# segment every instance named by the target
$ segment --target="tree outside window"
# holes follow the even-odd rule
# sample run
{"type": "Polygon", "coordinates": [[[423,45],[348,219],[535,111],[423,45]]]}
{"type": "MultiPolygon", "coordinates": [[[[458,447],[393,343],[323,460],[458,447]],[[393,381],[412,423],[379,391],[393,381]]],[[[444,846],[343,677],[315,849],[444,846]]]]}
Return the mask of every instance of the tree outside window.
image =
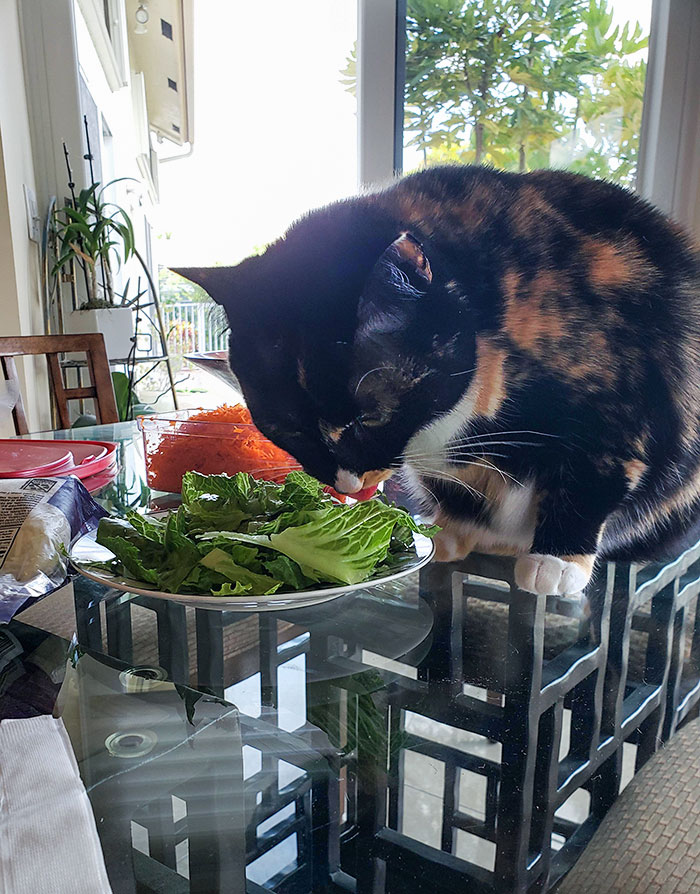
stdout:
{"type": "Polygon", "coordinates": [[[634,186],[645,81],[648,35],[639,23],[615,24],[610,0],[414,0],[408,0],[406,23],[406,75],[404,128],[407,168],[453,161],[491,165],[505,170],[523,171],[546,167],[560,167],[634,186]]]}

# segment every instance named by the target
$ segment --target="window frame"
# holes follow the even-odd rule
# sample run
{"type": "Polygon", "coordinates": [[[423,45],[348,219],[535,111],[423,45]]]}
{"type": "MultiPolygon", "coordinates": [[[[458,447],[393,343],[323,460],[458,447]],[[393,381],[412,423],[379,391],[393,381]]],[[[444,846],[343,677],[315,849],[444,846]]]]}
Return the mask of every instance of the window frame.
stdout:
{"type": "Polygon", "coordinates": [[[652,8],[651,35],[640,141],[637,191],[677,221],[700,235],[700,4],[695,0],[654,0],[652,8]]]}
{"type": "Polygon", "coordinates": [[[403,136],[403,98],[405,78],[405,30],[406,0],[358,0],[357,81],[358,153],[358,181],[361,189],[385,185],[402,172],[403,136]]]}
{"type": "Polygon", "coordinates": [[[125,9],[125,4],[116,0],[107,0],[107,7],[113,26],[110,34],[104,20],[105,3],[101,0],[76,0],[86,24],[97,53],[110,89],[114,92],[127,85],[127,55],[125,9]]]}

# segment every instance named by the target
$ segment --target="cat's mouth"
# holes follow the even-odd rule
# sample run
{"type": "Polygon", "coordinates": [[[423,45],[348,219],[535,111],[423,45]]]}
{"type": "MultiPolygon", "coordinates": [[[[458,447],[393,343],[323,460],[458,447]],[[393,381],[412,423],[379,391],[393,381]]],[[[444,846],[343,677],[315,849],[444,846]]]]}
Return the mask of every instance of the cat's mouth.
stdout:
{"type": "Polygon", "coordinates": [[[359,475],[341,467],[336,474],[334,487],[338,492],[346,494],[360,501],[368,499],[376,492],[379,484],[391,477],[393,470],[389,469],[371,470],[359,475]]]}

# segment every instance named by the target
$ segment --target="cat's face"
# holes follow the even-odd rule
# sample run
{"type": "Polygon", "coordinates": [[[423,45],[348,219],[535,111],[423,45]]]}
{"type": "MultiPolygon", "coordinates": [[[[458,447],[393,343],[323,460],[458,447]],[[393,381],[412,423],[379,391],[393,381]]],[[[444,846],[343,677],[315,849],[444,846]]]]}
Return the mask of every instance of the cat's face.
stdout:
{"type": "Polygon", "coordinates": [[[401,464],[404,450],[411,436],[454,405],[469,382],[464,370],[473,366],[474,338],[468,323],[468,308],[444,286],[445,272],[436,268],[414,236],[401,232],[391,241],[357,245],[357,239],[337,240],[325,252],[310,241],[315,234],[307,219],[260,257],[250,258],[235,268],[182,269],[178,272],[201,284],[226,310],[230,324],[230,365],[238,379],[255,424],[272,441],[293,455],[310,474],[348,494],[382,481],[401,464]]]}

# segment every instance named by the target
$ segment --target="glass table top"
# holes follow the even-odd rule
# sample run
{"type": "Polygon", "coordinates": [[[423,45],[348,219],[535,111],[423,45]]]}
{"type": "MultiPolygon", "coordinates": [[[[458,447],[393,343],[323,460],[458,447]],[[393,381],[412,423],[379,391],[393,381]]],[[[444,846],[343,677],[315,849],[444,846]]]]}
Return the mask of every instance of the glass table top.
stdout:
{"type": "MultiPolygon", "coordinates": [[[[22,612],[0,631],[0,655],[12,655],[0,669],[0,718],[54,713],[64,720],[95,817],[110,882],[115,892],[359,892],[518,892],[551,890],[577,857],[616,796],[663,740],[696,711],[700,693],[700,642],[694,613],[700,586],[700,547],[666,567],[606,566],[600,568],[586,599],[544,599],[514,589],[511,560],[476,555],[460,563],[432,564],[416,575],[303,610],[243,614],[209,611],[117,592],[81,577],[22,612]]],[[[140,435],[132,422],[61,433],[54,436],[119,441],[120,474],[96,496],[112,512],[163,498],[146,487],[140,435]]]]}

